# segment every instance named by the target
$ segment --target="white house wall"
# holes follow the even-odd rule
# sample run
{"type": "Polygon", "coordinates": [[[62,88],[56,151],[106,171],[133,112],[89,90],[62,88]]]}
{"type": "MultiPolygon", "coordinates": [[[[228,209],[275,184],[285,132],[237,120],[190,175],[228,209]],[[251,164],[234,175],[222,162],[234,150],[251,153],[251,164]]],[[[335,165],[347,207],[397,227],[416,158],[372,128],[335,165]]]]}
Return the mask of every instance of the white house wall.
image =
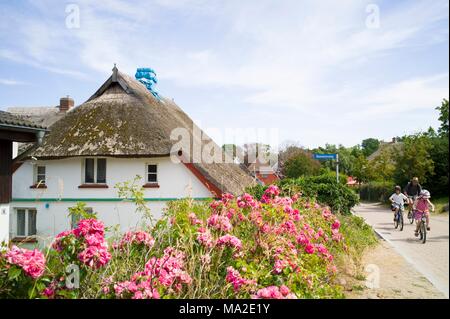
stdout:
{"type": "MultiPolygon", "coordinates": [[[[14,238],[16,228],[14,215],[17,208],[37,208],[37,235],[39,246],[46,244],[57,234],[62,231],[70,228],[70,219],[68,215],[68,208],[74,206],[77,201],[83,201],[97,213],[99,218],[108,226],[119,225],[120,231],[125,231],[131,228],[136,228],[142,221],[142,216],[135,212],[136,208],[133,203],[118,200],[117,190],[113,186],[120,182],[132,180],[137,174],[144,178],[146,174],[146,164],[158,164],[158,180],[159,188],[145,188],[144,193],[147,203],[155,218],[159,218],[168,200],[187,197],[202,199],[211,197],[209,190],[182,164],[173,164],[168,157],[165,158],[143,158],[133,159],[107,158],[107,184],[110,188],[78,188],[82,183],[83,174],[82,167],[83,158],[74,158],[44,161],[26,161],[13,175],[13,201],[10,206],[10,237],[14,238]],[[46,189],[30,189],[34,181],[34,164],[46,165],[46,189]]],[[[143,178],[141,185],[145,184],[143,178]]],[[[1,222],[2,228],[5,223],[1,222]]]]}

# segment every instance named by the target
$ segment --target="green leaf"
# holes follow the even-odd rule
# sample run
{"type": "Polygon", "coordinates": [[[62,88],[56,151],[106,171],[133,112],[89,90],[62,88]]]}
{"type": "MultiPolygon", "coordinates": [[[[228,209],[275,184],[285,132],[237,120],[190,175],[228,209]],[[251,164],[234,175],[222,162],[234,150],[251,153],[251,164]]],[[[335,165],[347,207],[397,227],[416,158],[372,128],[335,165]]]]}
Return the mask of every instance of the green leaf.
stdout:
{"type": "Polygon", "coordinates": [[[11,280],[15,280],[19,277],[22,272],[22,270],[20,268],[13,266],[9,269],[8,274],[8,279],[11,280]]]}

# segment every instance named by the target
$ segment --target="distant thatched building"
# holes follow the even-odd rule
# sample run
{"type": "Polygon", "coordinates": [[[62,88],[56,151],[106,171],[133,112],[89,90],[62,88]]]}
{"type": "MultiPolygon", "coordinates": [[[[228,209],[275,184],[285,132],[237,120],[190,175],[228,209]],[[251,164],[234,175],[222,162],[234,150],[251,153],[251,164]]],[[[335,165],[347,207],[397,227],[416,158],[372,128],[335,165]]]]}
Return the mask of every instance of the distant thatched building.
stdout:
{"type": "Polygon", "coordinates": [[[28,148],[16,160],[19,164],[13,176],[13,200],[10,229],[11,236],[17,240],[27,239],[33,241],[41,237],[50,237],[71,226],[74,221],[68,217],[68,207],[74,206],[76,202],[84,202],[108,225],[120,224],[122,230],[137,226],[140,220],[133,204],[118,197],[114,184],[134,179],[136,175],[141,176],[146,198],[153,213],[158,217],[168,201],[185,197],[200,199],[219,197],[224,191],[238,194],[255,182],[245,167],[231,163],[209,163],[192,161],[191,150],[174,148],[173,131],[179,127],[188,132],[191,143],[199,142],[201,146],[209,145],[221,149],[203,134],[203,139],[193,134],[193,130],[200,130],[186,114],[170,99],[156,97],[140,82],[120,72],[114,67],[112,76],[84,103],[74,108],[71,98],[63,98],[59,107],[42,109],[11,108],[10,111],[38,122],[50,124],[49,131],[40,145],[28,148]],[[27,230],[36,228],[36,237],[27,230]],[[172,161],[175,157],[183,162],[179,163],[172,161]]]}

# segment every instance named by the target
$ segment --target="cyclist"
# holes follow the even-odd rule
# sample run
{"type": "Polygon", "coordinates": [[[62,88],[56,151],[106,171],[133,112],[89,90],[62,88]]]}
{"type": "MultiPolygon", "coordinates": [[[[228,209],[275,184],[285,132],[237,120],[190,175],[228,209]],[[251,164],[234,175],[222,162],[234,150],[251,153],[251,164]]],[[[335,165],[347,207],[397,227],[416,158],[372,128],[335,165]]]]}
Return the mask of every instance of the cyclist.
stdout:
{"type": "Polygon", "coordinates": [[[399,186],[395,186],[395,192],[391,195],[389,199],[391,202],[391,209],[394,213],[394,223],[396,220],[396,215],[399,210],[403,208],[405,200],[406,201],[408,201],[408,197],[405,194],[401,193],[401,187],[399,186]]]}
{"type": "Polygon", "coordinates": [[[413,208],[416,212],[416,225],[415,236],[417,237],[419,234],[419,226],[423,215],[425,214],[426,218],[426,222],[427,230],[430,231],[429,218],[429,210],[434,211],[435,207],[430,200],[431,195],[429,191],[425,190],[422,190],[419,196],[414,203],[414,207],[413,208]]]}
{"type": "Polygon", "coordinates": [[[421,194],[422,188],[420,184],[419,185],[419,181],[418,177],[413,177],[411,181],[409,182],[408,183],[404,189],[404,194],[409,197],[408,198],[408,203],[412,208],[414,201],[414,199],[421,194]]]}

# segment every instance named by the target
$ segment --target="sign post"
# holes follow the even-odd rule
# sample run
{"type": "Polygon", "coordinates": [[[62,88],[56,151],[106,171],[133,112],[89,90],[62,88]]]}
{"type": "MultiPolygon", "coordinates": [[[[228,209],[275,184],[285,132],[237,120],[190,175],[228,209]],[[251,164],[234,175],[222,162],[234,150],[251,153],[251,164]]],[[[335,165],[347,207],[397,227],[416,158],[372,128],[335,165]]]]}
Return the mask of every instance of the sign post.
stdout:
{"type": "Polygon", "coordinates": [[[336,179],[339,184],[339,157],[337,153],[331,154],[326,154],[314,153],[313,156],[314,159],[319,160],[335,160],[336,162],[336,179]]]}
{"type": "Polygon", "coordinates": [[[339,157],[337,153],[336,155],[336,175],[337,183],[339,183],[339,157]]]}

